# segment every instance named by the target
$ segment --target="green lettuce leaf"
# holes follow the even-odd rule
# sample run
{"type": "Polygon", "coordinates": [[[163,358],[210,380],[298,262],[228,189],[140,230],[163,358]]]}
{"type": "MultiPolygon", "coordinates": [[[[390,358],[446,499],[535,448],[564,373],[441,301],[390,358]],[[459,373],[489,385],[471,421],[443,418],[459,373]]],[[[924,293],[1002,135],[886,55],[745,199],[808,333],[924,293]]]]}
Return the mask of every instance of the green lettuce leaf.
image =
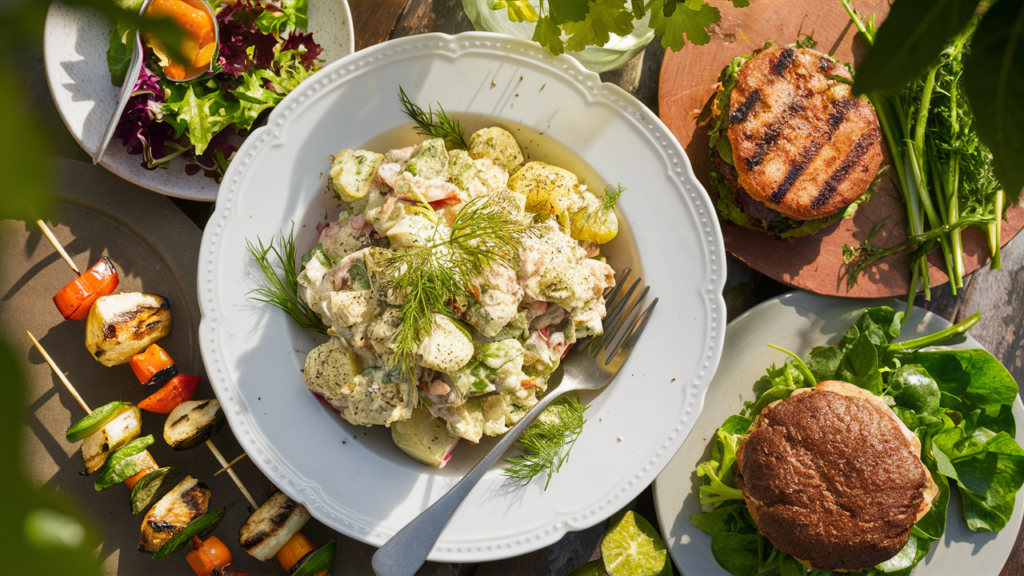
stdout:
{"type": "Polygon", "coordinates": [[[165,120],[175,127],[178,137],[184,127],[190,141],[195,148],[195,155],[201,155],[217,133],[234,122],[240,107],[238,100],[229,100],[220,89],[203,96],[197,96],[193,85],[189,85],[181,101],[163,103],[162,107],[165,111],[165,120]]]}
{"type": "Polygon", "coordinates": [[[107,54],[107,62],[112,84],[119,87],[123,85],[125,77],[128,71],[133,51],[133,45],[135,38],[135,29],[122,22],[117,22],[113,28],[107,54]]]}

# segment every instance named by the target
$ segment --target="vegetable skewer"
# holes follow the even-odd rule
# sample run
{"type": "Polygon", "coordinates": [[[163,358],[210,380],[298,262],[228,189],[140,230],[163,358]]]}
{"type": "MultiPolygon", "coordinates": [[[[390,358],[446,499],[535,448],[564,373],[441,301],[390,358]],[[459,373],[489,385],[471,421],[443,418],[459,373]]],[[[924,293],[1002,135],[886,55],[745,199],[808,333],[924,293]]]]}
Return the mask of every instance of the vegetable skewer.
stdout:
{"type": "Polygon", "coordinates": [[[36,223],[40,228],[44,235],[53,246],[58,253],[77,275],[81,275],[82,274],[60,243],[55,237],[52,232],[44,221],[37,218],[36,223]]]}

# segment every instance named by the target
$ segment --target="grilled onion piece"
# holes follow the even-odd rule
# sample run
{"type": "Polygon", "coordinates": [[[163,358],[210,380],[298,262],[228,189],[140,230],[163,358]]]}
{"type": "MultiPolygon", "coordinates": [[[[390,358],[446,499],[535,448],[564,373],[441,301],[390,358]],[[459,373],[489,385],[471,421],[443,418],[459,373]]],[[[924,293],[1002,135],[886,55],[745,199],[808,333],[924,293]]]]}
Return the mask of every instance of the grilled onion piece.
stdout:
{"type": "Polygon", "coordinates": [[[248,518],[239,531],[239,543],[249,554],[261,561],[265,561],[274,556],[278,551],[294,534],[298,533],[311,517],[305,507],[288,498],[284,493],[277,491],[267,501],[248,518]]]}
{"type": "Polygon", "coordinates": [[[85,438],[82,445],[82,454],[87,474],[91,474],[100,468],[112,452],[122,447],[139,436],[141,432],[141,412],[137,406],[129,406],[98,430],[85,438]]]}
{"type": "Polygon", "coordinates": [[[164,439],[174,450],[185,450],[202,443],[213,435],[224,423],[224,413],[218,400],[214,399],[183,402],[173,409],[168,416],[164,428],[164,439]]]}
{"type": "Polygon", "coordinates": [[[177,486],[161,498],[147,513],[142,524],[139,550],[150,553],[156,552],[169,540],[194,520],[206,513],[211,493],[206,485],[187,475],[177,486]]]}
{"type": "Polygon", "coordinates": [[[113,366],[128,362],[132,356],[144,350],[150,345],[166,336],[171,330],[171,314],[168,300],[161,296],[136,292],[115,294],[102,297],[96,300],[89,313],[86,330],[86,346],[90,353],[104,366],[113,366]]]}

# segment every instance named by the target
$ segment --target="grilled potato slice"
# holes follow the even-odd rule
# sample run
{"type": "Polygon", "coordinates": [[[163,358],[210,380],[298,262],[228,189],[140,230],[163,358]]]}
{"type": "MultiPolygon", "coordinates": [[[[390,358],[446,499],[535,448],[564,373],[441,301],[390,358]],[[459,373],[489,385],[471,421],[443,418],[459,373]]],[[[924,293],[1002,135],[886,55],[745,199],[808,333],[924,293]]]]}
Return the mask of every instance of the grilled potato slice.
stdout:
{"type": "Polygon", "coordinates": [[[340,200],[346,202],[354,202],[366,196],[370,188],[370,184],[376,174],[378,168],[384,160],[384,155],[370,151],[345,149],[336,155],[330,171],[330,179],[335,193],[340,200]]]}
{"type": "Polygon", "coordinates": [[[208,439],[224,424],[224,414],[218,399],[183,401],[170,412],[164,426],[164,439],[174,450],[184,450],[194,447],[208,439]]]}
{"type": "Polygon", "coordinates": [[[123,411],[98,430],[84,439],[81,450],[87,474],[91,474],[100,468],[111,453],[138,437],[141,432],[141,412],[137,406],[129,406],[123,411]]]}
{"type": "Polygon", "coordinates": [[[207,512],[211,492],[206,485],[188,475],[178,485],[165,495],[147,512],[142,524],[139,551],[154,553],[169,540],[184,529],[190,523],[207,512]]]}
{"type": "Polygon", "coordinates": [[[277,491],[267,501],[248,518],[239,531],[239,543],[249,554],[262,562],[272,558],[290,538],[300,531],[310,518],[308,511],[301,505],[290,499],[284,493],[277,491]]]}
{"type": "Polygon", "coordinates": [[[170,307],[166,298],[156,295],[134,292],[104,296],[96,300],[88,315],[86,330],[86,346],[90,353],[104,366],[113,366],[127,363],[131,357],[167,335],[171,331],[172,323],[170,307]]]}

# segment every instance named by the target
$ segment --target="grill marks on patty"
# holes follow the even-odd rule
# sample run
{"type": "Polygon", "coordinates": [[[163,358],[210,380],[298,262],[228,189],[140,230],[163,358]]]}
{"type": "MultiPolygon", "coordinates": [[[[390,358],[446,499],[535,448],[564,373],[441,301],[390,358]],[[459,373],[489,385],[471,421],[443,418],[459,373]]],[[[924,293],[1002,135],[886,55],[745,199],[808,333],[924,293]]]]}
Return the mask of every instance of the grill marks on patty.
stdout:
{"type": "Polygon", "coordinates": [[[880,140],[880,135],[877,129],[864,133],[844,159],[842,164],[835,170],[819,191],[817,195],[811,203],[811,209],[820,209],[831,199],[840,184],[847,179],[853,169],[867,153],[871,146],[880,140]]]}
{"type": "Polygon", "coordinates": [[[810,49],[772,47],[754,57],[740,69],[738,82],[731,97],[728,133],[741,186],[755,199],[796,220],[808,220],[830,216],[857,199],[867,190],[881,163],[881,142],[877,119],[872,108],[865,100],[852,98],[849,85],[836,81],[835,76],[850,78],[847,70],[824,55],[810,49]]]}
{"type": "Polygon", "coordinates": [[[846,99],[841,99],[834,104],[835,109],[829,116],[826,122],[827,128],[824,134],[812,136],[811,142],[806,145],[794,163],[790,167],[783,180],[771,195],[770,200],[776,204],[780,204],[792,187],[803,174],[825,145],[831,141],[835,133],[845,120],[847,115],[853,106],[853,101],[846,99]]]}

